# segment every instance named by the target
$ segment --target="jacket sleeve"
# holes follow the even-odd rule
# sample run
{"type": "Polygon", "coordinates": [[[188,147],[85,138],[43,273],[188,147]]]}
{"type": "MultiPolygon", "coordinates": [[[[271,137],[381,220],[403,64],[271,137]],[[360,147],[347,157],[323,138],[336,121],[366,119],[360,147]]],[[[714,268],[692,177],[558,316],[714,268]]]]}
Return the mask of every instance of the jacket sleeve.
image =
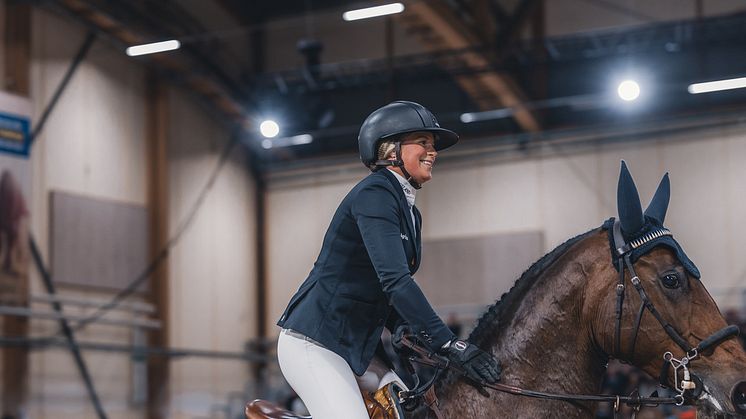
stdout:
{"type": "Polygon", "coordinates": [[[419,333],[433,349],[437,349],[454,337],[452,333],[434,311],[419,287],[411,277],[400,235],[401,212],[395,196],[385,185],[371,184],[360,190],[352,206],[352,212],[358,226],[368,253],[389,302],[410,326],[414,332],[419,333]]]}

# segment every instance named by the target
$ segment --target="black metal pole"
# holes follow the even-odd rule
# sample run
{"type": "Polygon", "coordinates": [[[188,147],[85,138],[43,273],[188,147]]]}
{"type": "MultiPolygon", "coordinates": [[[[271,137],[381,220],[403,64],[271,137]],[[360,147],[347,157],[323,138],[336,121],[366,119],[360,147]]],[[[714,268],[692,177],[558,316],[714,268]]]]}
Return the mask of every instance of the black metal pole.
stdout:
{"type": "MultiPolygon", "coordinates": [[[[82,377],[92,402],[99,418],[103,419],[107,418],[94,387],[90,374],[84,361],[79,347],[72,331],[66,319],[59,319],[60,325],[82,377]]],[[[32,236],[29,241],[35,265],[43,281],[48,293],[52,295],[56,293],[55,287],[50,275],[44,266],[40,253],[35,241],[32,236]]],[[[62,305],[57,301],[52,303],[54,310],[62,314],[62,305]]]]}
{"type": "MultiPolygon", "coordinates": [[[[96,33],[89,32],[50,101],[43,112],[31,136],[31,143],[43,129],[48,118],[78,67],[85,57],[96,39],[96,33]]],[[[103,409],[88,370],[69,324],[65,319],[60,319],[60,326],[68,342],[68,346],[74,357],[77,366],[84,381],[91,400],[100,419],[106,419],[107,415],[103,409]]],[[[44,265],[33,235],[29,241],[35,265],[40,274],[49,294],[55,294],[55,288],[50,276],[44,265]]],[[[62,305],[58,302],[53,302],[53,309],[62,315],[62,305]]]]}
{"type": "Polygon", "coordinates": [[[46,122],[49,116],[55,107],[58,101],[78,67],[85,57],[96,39],[96,32],[89,32],[73,60],[51,99],[42,114],[35,128],[31,134],[30,142],[32,143],[43,129],[46,122]]]}

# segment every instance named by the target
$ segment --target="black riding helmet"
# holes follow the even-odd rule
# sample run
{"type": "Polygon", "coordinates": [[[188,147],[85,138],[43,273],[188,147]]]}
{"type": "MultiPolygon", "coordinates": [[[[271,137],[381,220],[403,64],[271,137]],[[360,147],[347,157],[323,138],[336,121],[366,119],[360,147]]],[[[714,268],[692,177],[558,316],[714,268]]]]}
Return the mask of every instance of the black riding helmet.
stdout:
{"type": "Polygon", "coordinates": [[[434,115],[426,108],[418,103],[407,101],[395,101],[376,110],[370,114],[362,124],[358,138],[360,157],[364,165],[372,170],[377,170],[383,167],[392,165],[401,167],[411,183],[418,188],[404,168],[400,155],[399,140],[404,134],[423,131],[432,133],[435,140],[435,149],[439,151],[454,145],[459,139],[458,135],[454,132],[440,127],[434,115]],[[377,153],[380,143],[386,140],[395,141],[397,161],[377,160],[377,153]]]}

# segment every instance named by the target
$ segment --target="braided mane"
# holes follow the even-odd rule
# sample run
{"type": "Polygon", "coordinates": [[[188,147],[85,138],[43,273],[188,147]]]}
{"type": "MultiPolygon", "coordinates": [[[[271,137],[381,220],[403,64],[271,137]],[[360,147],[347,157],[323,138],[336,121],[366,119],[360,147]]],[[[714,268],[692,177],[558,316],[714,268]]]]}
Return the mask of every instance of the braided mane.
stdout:
{"type": "MultiPolygon", "coordinates": [[[[500,328],[506,326],[500,321],[508,311],[522,300],[524,296],[533,286],[541,274],[552,265],[574,245],[583,239],[597,232],[600,228],[596,228],[567,240],[553,250],[542,257],[527,269],[514,284],[510,290],[505,293],[493,304],[487,310],[479,319],[476,326],[469,335],[468,341],[480,347],[500,328]]],[[[439,387],[453,382],[457,377],[450,371],[441,377],[438,383],[439,387]]]]}

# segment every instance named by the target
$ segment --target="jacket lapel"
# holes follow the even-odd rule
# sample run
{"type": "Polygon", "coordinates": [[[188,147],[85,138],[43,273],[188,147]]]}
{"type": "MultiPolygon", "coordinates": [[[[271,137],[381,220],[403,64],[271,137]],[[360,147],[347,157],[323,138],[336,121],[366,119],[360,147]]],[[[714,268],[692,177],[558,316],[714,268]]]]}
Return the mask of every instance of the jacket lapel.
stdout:
{"type": "Polygon", "coordinates": [[[416,226],[415,224],[416,233],[415,246],[416,254],[415,258],[416,258],[414,269],[414,271],[417,271],[419,267],[421,259],[421,239],[422,233],[421,235],[422,218],[421,214],[415,205],[413,207],[413,211],[415,216],[416,226]]]}

